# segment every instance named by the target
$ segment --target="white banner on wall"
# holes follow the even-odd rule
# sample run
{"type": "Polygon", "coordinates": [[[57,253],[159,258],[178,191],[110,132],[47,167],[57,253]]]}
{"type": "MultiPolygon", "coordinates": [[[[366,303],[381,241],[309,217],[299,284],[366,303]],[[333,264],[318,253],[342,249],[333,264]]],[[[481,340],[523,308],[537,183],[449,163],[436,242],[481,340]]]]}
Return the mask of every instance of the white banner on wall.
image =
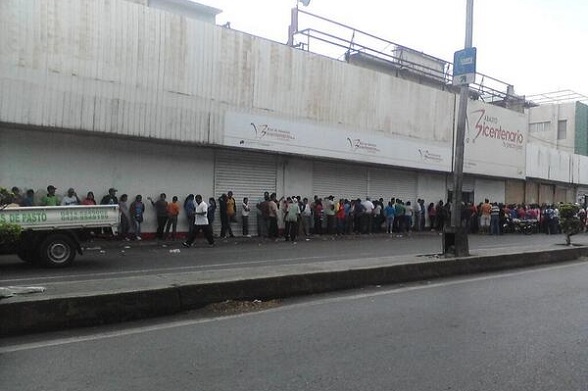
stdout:
{"type": "Polygon", "coordinates": [[[527,120],[525,114],[477,101],[468,101],[467,122],[464,157],[464,172],[468,173],[511,178],[525,179],[526,151],[526,146],[528,139],[527,120]]]}
{"type": "Polygon", "coordinates": [[[270,117],[230,112],[226,112],[223,144],[227,146],[268,151],[357,161],[391,165],[395,166],[447,172],[451,171],[451,145],[447,143],[437,143],[381,134],[370,134],[343,130],[306,123],[291,121],[270,117]]]}

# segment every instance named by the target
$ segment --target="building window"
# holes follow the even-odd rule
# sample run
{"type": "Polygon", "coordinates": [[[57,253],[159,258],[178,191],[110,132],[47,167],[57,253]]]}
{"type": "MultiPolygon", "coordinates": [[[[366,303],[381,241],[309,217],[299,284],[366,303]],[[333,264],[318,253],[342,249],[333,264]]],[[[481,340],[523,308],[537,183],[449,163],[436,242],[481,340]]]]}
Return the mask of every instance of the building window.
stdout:
{"type": "Polygon", "coordinates": [[[562,120],[558,121],[558,130],[557,139],[560,140],[566,139],[567,135],[567,120],[562,120]]]}
{"type": "Polygon", "coordinates": [[[529,132],[532,133],[540,133],[549,132],[550,130],[550,122],[539,122],[537,123],[530,123],[529,126],[529,132]]]}

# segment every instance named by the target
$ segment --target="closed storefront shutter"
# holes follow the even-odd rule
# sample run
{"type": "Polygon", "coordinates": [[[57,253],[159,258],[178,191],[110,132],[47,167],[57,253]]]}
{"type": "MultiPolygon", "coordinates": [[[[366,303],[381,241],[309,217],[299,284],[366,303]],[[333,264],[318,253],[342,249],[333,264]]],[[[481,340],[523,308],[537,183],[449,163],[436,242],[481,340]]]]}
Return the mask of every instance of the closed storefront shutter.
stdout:
{"type": "MultiPolygon", "coordinates": [[[[277,170],[277,160],[275,155],[239,152],[217,151],[215,161],[215,198],[218,199],[222,193],[233,192],[237,207],[238,224],[233,223],[232,227],[235,235],[241,235],[241,207],[243,198],[248,197],[251,210],[249,221],[249,234],[257,235],[257,211],[256,204],[262,200],[264,191],[271,193],[276,192],[277,170]]],[[[217,210],[213,227],[215,234],[220,233],[220,218],[217,210]]]]}
{"type": "Polygon", "coordinates": [[[312,193],[320,198],[324,198],[332,194],[336,199],[343,198],[354,199],[358,198],[365,199],[367,192],[367,186],[368,174],[367,169],[354,163],[340,164],[333,163],[315,162],[313,165],[313,188],[312,193]]]}
{"type": "MultiPolygon", "coordinates": [[[[472,176],[464,175],[462,182],[462,201],[468,203],[473,203],[474,201],[475,178],[472,176]]],[[[447,189],[449,194],[447,194],[443,197],[439,199],[445,201],[453,198],[452,197],[454,184],[454,178],[453,174],[449,174],[446,179],[447,183],[447,189]]]]}
{"type": "Polygon", "coordinates": [[[373,199],[382,198],[388,202],[393,197],[398,198],[404,201],[410,201],[414,204],[417,198],[417,182],[418,174],[414,172],[395,169],[388,169],[370,168],[369,173],[369,196],[373,199]]]}
{"type": "Polygon", "coordinates": [[[556,186],[555,189],[555,193],[554,202],[558,203],[561,202],[567,203],[568,202],[575,202],[572,195],[570,198],[571,193],[569,189],[565,187],[556,186]]]}
{"type": "MultiPolygon", "coordinates": [[[[418,185],[417,198],[422,198],[425,202],[425,210],[427,211],[430,203],[437,204],[441,199],[445,202],[447,195],[446,179],[447,175],[443,174],[429,174],[421,173],[418,177],[418,185]]],[[[425,215],[426,222],[426,226],[430,228],[430,220],[428,214],[425,215]]]]}
{"type": "Polygon", "coordinates": [[[539,187],[539,203],[542,204],[552,204],[554,201],[554,189],[553,185],[544,184],[540,184],[539,187]]]}
{"type": "Polygon", "coordinates": [[[538,204],[539,202],[539,184],[535,182],[531,181],[527,181],[525,184],[525,203],[528,204],[538,204]]]}
{"type": "Polygon", "coordinates": [[[505,203],[505,181],[498,181],[482,179],[476,179],[474,192],[475,196],[476,203],[483,202],[486,198],[491,202],[505,203]]]}
{"type": "Polygon", "coordinates": [[[505,204],[519,204],[524,203],[525,199],[525,181],[510,180],[506,180],[506,185],[505,204]]]}

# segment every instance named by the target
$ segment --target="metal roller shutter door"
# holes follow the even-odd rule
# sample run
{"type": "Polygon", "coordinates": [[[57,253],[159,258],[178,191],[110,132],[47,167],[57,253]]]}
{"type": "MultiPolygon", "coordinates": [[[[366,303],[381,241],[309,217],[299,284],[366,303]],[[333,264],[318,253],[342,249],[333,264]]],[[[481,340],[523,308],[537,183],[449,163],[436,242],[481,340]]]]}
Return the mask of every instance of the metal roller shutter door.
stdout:
{"type": "Polygon", "coordinates": [[[540,184],[539,187],[539,203],[541,204],[545,203],[546,204],[552,204],[554,201],[554,188],[552,185],[544,184],[540,184]]]}
{"type": "Polygon", "coordinates": [[[570,202],[575,202],[573,199],[573,194],[569,188],[557,186],[555,188],[555,195],[554,200],[556,203],[563,202],[565,203],[570,202]]]}
{"type": "Polygon", "coordinates": [[[365,199],[367,192],[367,169],[354,163],[338,164],[315,162],[313,165],[313,195],[317,195],[320,199],[332,195],[337,199],[342,198],[354,199],[358,198],[365,199]]]}
{"type": "Polygon", "coordinates": [[[523,181],[511,180],[506,180],[506,187],[505,204],[520,204],[524,202],[525,194],[525,184],[523,181]]]}
{"type": "Polygon", "coordinates": [[[374,199],[382,198],[388,202],[393,197],[398,198],[404,201],[410,201],[413,205],[416,201],[417,187],[417,181],[418,173],[409,171],[402,171],[395,169],[382,169],[372,168],[369,172],[369,195],[374,199]]]}
{"type": "MultiPolygon", "coordinates": [[[[470,176],[465,175],[463,178],[462,187],[462,192],[467,192],[469,193],[474,192],[475,186],[475,178],[470,176]]],[[[453,174],[448,174],[447,177],[447,189],[453,192],[454,178],[453,174]]],[[[446,196],[442,197],[444,199],[445,197],[446,196]]]]}
{"type": "Polygon", "coordinates": [[[419,186],[417,194],[417,198],[422,198],[425,202],[425,206],[427,206],[432,202],[436,204],[441,200],[445,201],[447,196],[446,181],[446,176],[441,174],[419,174],[419,186]]]}
{"type": "MultiPolygon", "coordinates": [[[[237,204],[238,224],[233,223],[232,227],[235,234],[241,234],[241,205],[244,197],[248,197],[251,209],[249,220],[249,233],[257,235],[257,210],[255,206],[263,197],[264,192],[276,192],[277,172],[277,157],[267,154],[219,151],[216,155],[215,162],[215,178],[214,183],[216,200],[223,193],[232,191],[237,204]]],[[[217,235],[220,231],[220,219],[217,211],[213,228],[217,235]]]]}
{"type": "Polygon", "coordinates": [[[527,181],[525,185],[525,203],[528,204],[538,204],[539,202],[539,184],[535,182],[529,181],[527,181]]]}
{"type": "Polygon", "coordinates": [[[505,181],[498,181],[477,179],[475,184],[475,188],[474,192],[476,203],[483,202],[486,198],[491,202],[505,203],[505,181]]]}

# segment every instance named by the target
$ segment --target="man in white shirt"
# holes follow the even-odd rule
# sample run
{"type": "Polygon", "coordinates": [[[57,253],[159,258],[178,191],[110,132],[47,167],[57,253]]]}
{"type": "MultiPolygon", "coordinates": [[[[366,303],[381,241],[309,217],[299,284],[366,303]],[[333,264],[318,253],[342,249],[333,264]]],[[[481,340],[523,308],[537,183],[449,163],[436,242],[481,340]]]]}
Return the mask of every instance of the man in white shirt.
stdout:
{"type": "Polygon", "coordinates": [[[197,234],[201,231],[203,232],[210,246],[213,247],[214,245],[214,241],[212,233],[207,216],[208,209],[208,205],[202,200],[202,196],[199,194],[195,196],[195,214],[194,229],[186,241],[181,244],[185,247],[191,247],[197,234]]]}
{"type": "Polygon", "coordinates": [[[362,215],[363,221],[362,233],[370,234],[372,233],[373,217],[374,205],[371,201],[369,197],[365,197],[367,198],[361,203],[364,208],[364,214],[362,215]]]}
{"type": "Polygon", "coordinates": [[[79,205],[80,201],[74,189],[73,188],[69,188],[66,196],[64,196],[61,202],[61,205],[64,206],[79,205]]]}

